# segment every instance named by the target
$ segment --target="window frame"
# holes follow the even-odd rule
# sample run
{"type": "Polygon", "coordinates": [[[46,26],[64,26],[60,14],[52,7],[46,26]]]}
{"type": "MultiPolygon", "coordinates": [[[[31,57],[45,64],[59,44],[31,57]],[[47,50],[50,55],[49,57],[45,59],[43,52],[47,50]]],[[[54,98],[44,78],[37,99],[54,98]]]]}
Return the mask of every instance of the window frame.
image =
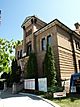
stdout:
{"type": "Polygon", "coordinates": [[[47,39],[47,44],[51,45],[52,43],[52,39],[51,38],[52,38],[51,34],[48,34],[47,39]],[[49,38],[51,39],[49,44],[49,38]]]}
{"type": "Polygon", "coordinates": [[[22,58],[22,48],[20,51],[20,58],[22,58]]]}
{"type": "Polygon", "coordinates": [[[29,56],[32,51],[32,42],[31,41],[26,44],[27,48],[26,51],[26,55],[29,56]],[[29,50],[29,48],[30,48],[30,49],[29,50]]]}
{"type": "Polygon", "coordinates": [[[46,50],[46,38],[44,36],[41,40],[41,49],[42,51],[46,50]]]}
{"type": "Polygon", "coordinates": [[[18,49],[17,54],[17,58],[20,59],[20,51],[18,49]]]}

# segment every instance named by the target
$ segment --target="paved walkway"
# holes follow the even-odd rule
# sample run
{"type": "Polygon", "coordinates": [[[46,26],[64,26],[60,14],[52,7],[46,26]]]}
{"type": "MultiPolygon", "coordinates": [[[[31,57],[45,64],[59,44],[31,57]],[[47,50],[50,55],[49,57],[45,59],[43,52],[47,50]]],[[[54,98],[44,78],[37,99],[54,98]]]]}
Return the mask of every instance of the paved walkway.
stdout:
{"type": "Polygon", "coordinates": [[[34,95],[30,94],[13,94],[11,93],[11,89],[7,90],[6,92],[0,91],[0,107],[38,107],[39,106],[40,107],[42,106],[45,107],[43,106],[48,107],[60,107],[55,105],[56,106],[54,106],[46,101],[34,95]]]}

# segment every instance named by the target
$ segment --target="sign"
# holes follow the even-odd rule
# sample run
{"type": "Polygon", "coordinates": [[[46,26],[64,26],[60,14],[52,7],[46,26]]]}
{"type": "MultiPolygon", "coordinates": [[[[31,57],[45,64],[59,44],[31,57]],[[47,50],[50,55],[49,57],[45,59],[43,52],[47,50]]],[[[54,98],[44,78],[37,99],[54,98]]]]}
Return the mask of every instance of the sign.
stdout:
{"type": "Polygon", "coordinates": [[[36,90],[35,89],[35,79],[25,79],[24,82],[24,89],[36,90]]]}
{"type": "Polygon", "coordinates": [[[76,79],[74,83],[76,84],[74,85],[80,85],[80,79],[76,79]]]}
{"type": "Polygon", "coordinates": [[[38,81],[39,91],[42,91],[47,92],[47,78],[39,78],[38,81]]]}
{"type": "Polygon", "coordinates": [[[59,92],[53,93],[54,98],[57,98],[66,97],[66,91],[62,91],[64,92],[59,92]]]}

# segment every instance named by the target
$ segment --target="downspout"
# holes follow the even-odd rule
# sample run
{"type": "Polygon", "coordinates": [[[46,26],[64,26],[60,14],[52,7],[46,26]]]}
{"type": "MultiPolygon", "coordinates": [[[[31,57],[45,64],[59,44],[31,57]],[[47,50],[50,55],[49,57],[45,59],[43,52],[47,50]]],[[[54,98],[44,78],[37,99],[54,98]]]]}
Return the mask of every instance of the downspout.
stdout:
{"type": "Polygon", "coordinates": [[[70,36],[71,43],[72,49],[73,58],[74,64],[75,73],[77,73],[77,64],[75,52],[73,40],[73,33],[71,33],[70,36]]]}

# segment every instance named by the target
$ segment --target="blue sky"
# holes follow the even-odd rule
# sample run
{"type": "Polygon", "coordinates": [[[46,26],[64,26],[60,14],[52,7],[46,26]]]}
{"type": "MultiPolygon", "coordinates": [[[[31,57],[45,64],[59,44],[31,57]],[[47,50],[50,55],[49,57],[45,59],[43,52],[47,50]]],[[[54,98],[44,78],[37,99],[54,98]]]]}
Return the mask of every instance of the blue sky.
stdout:
{"type": "Polygon", "coordinates": [[[1,20],[0,31],[0,38],[4,38],[10,40],[12,39],[17,40],[19,39],[20,41],[22,38],[22,32],[23,34],[22,30],[21,25],[26,17],[28,16],[35,15],[37,16],[44,21],[48,23],[49,22],[55,19],[56,18],[58,19],[63,23],[72,29],[76,29],[74,27],[74,23],[79,22],[80,22],[80,0],[0,0],[0,8],[2,12],[1,14],[1,18],[2,22],[1,20]]]}

